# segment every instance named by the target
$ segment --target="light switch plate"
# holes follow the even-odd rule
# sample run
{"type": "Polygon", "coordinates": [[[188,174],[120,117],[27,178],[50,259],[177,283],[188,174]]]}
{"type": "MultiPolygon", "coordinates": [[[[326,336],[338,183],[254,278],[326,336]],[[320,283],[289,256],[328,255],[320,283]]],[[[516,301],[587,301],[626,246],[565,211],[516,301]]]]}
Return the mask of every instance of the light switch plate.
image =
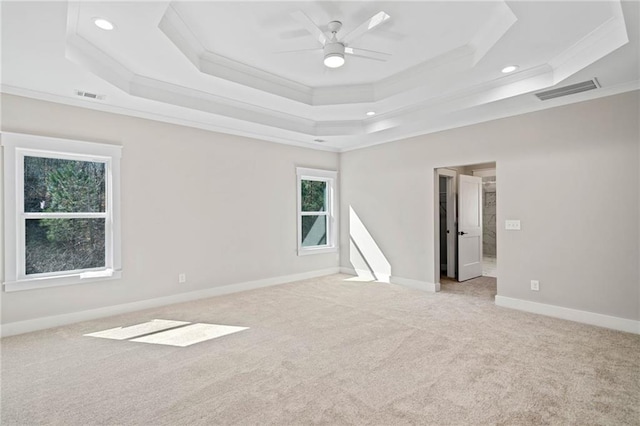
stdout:
{"type": "Polygon", "coordinates": [[[521,229],[520,220],[506,220],[505,223],[505,229],[508,230],[519,230],[521,229]]]}

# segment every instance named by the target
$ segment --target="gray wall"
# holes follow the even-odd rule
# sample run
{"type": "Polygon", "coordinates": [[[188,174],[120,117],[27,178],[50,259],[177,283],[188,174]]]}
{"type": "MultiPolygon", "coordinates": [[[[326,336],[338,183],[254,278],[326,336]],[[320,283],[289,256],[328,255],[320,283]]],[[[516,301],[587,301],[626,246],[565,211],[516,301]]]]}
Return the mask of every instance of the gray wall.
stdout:
{"type": "Polygon", "coordinates": [[[2,130],[123,144],[123,280],[1,294],[2,323],[80,311],[230,284],[333,267],[337,265],[336,255],[296,256],[295,204],[295,166],[336,169],[340,162],[341,208],[341,266],[353,267],[349,238],[352,219],[358,221],[358,241],[374,266],[397,277],[434,283],[434,254],[434,168],[497,161],[498,199],[498,294],[505,296],[639,320],[640,215],[638,91],[414,138],[338,155],[28,99],[2,95],[2,130]],[[506,232],[503,228],[504,219],[522,219],[522,232],[506,232]],[[530,292],[529,280],[540,279],[541,292],[530,292]],[[177,273],[187,272],[189,283],[177,284],[177,273]]]}
{"type": "Polygon", "coordinates": [[[329,254],[298,257],[296,251],[296,166],[338,170],[338,154],[294,147],[91,110],[7,95],[2,95],[2,130],[123,145],[122,182],[123,279],[105,282],[7,293],[1,292],[2,323],[6,323],[103,307],[242,282],[338,267],[337,254],[329,254]],[[180,272],[187,272],[188,283],[179,284],[177,279],[180,272]]]}
{"type": "Polygon", "coordinates": [[[356,256],[349,248],[350,232],[349,213],[352,208],[391,267],[391,276],[435,283],[434,254],[434,168],[495,161],[499,186],[497,206],[498,270],[498,295],[639,320],[639,164],[638,91],[508,118],[349,152],[341,154],[341,212],[343,220],[341,230],[341,265],[350,269],[356,256]],[[518,232],[504,230],[504,219],[521,219],[523,229],[518,232]],[[531,292],[530,279],[540,280],[540,292],[531,292]]]}

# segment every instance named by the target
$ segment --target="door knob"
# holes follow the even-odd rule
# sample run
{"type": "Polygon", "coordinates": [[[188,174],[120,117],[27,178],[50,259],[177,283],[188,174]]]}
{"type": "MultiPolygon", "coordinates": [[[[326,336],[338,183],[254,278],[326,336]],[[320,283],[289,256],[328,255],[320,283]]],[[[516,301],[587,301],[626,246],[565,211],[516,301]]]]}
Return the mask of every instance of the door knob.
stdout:
{"type": "Polygon", "coordinates": [[[457,234],[462,235],[469,234],[467,232],[461,231],[457,234]]]}

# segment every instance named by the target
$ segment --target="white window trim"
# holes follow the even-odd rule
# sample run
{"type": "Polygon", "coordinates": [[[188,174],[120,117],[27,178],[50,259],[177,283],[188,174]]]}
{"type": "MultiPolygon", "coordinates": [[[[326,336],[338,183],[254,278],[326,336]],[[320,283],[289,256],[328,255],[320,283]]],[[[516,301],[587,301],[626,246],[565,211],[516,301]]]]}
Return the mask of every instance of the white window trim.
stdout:
{"type": "Polygon", "coordinates": [[[297,251],[299,256],[315,254],[334,253],[338,251],[338,196],[337,179],[338,173],[333,171],[298,167],[296,168],[297,182],[297,251]],[[301,189],[301,180],[314,180],[327,182],[327,187],[328,191],[327,198],[327,208],[325,213],[328,217],[327,224],[328,228],[327,233],[327,244],[320,246],[302,247],[302,232],[301,189]]]}
{"type": "MultiPolygon", "coordinates": [[[[120,170],[121,146],[14,133],[2,132],[0,142],[4,152],[4,214],[5,252],[3,285],[6,292],[85,283],[121,278],[120,183],[120,170]],[[24,201],[23,197],[24,163],[23,159],[25,155],[104,162],[106,166],[106,192],[108,209],[107,213],[94,213],[96,217],[105,218],[106,267],[54,273],[25,275],[24,270],[24,201]]],[[[55,216],[73,217],[76,213],[60,213],[55,216]]],[[[27,213],[30,218],[38,216],[38,213],[27,213]]],[[[87,213],[81,213],[82,217],[87,217],[87,213]]]]}

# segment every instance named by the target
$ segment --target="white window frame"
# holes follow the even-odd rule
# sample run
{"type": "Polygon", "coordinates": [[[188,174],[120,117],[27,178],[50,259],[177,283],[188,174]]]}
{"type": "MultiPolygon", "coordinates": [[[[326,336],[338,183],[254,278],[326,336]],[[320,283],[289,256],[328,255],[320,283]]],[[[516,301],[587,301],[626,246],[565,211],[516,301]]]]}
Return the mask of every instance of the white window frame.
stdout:
{"type": "Polygon", "coordinates": [[[120,170],[121,146],[14,133],[2,132],[0,144],[3,148],[4,162],[4,189],[5,273],[3,278],[4,290],[6,292],[85,283],[121,278],[120,182],[120,170]],[[24,213],[24,156],[66,159],[83,161],[100,162],[105,164],[106,198],[106,211],[95,213],[24,213]],[[105,218],[105,267],[36,274],[25,274],[25,225],[27,219],[45,218],[105,218]]]}
{"type": "Polygon", "coordinates": [[[334,253],[338,251],[338,210],[337,171],[332,171],[298,167],[296,168],[297,182],[297,222],[298,227],[297,238],[297,251],[299,256],[304,255],[328,253],[334,253]],[[302,203],[301,184],[302,180],[322,181],[327,183],[327,203],[325,212],[302,212],[302,203]],[[302,247],[302,217],[308,215],[323,215],[327,216],[327,233],[326,244],[317,246],[302,247]]]}

